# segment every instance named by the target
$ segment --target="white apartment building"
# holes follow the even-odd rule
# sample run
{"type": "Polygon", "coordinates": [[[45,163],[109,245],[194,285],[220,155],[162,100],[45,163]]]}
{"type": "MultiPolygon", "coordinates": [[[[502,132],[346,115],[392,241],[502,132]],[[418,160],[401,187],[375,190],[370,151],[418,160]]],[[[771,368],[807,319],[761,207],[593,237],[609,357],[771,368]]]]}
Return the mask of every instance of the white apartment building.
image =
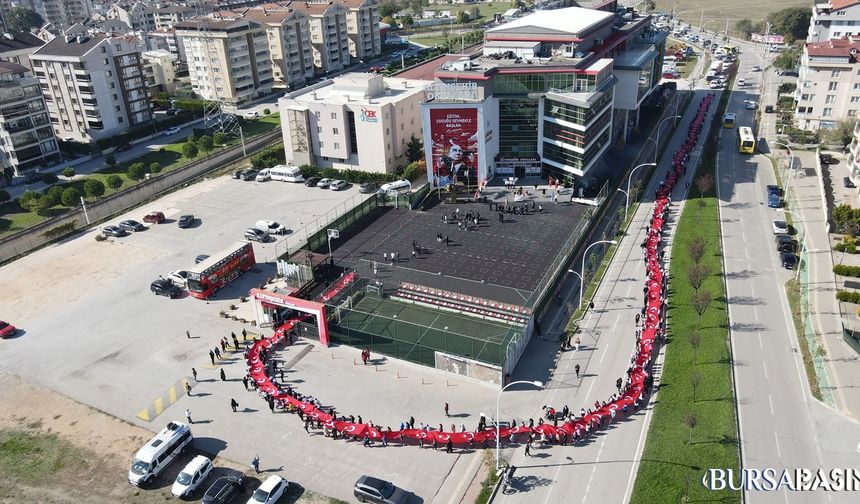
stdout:
{"type": "Polygon", "coordinates": [[[809,31],[806,41],[810,43],[817,43],[852,35],[860,35],[860,0],[829,0],[826,2],[813,5],[809,31]]]}
{"type": "Polygon", "coordinates": [[[32,64],[30,60],[30,55],[40,47],[46,43],[43,40],[29,33],[17,33],[13,34],[5,33],[0,36],[0,61],[4,61],[19,64],[32,70],[32,64]]]}
{"type": "Polygon", "coordinates": [[[849,145],[849,152],[846,160],[849,168],[851,180],[856,183],[860,182],[860,119],[858,119],[854,126],[852,142],[849,145]]]}
{"type": "Polygon", "coordinates": [[[796,119],[800,128],[811,131],[835,126],[839,121],[860,117],[860,64],[858,64],[858,51],[860,51],[860,37],[851,36],[818,43],[806,43],[800,65],[797,86],[794,97],[796,102],[796,119]]]}
{"type": "Polygon", "coordinates": [[[421,104],[424,98],[424,88],[430,81],[385,78],[380,75],[360,73],[349,73],[291,93],[278,101],[287,162],[297,165],[309,164],[340,169],[356,169],[371,172],[392,173],[408,164],[406,156],[407,145],[412,135],[422,139],[421,104]]]}
{"type": "Polygon", "coordinates": [[[326,0],[316,0],[305,4],[295,5],[309,15],[309,19],[313,61],[318,73],[326,74],[332,72],[342,70],[350,65],[349,36],[347,29],[347,18],[350,11],[343,5],[326,0]]]}
{"type": "Polygon", "coordinates": [[[184,44],[192,87],[195,93],[203,99],[214,100],[230,105],[242,104],[270,93],[274,81],[272,65],[269,51],[266,27],[257,22],[245,19],[229,10],[204,17],[175,24],[176,34],[184,44]]]}
{"type": "Polygon", "coordinates": [[[379,0],[341,0],[342,4],[349,10],[347,17],[347,30],[349,38],[349,52],[352,57],[360,60],[381,54],[381,43],[379,27],[379,0]]]}
{"type": "Polygon", "coordinates": [[[60,161],[60,155],[38,79],[34,77],[28,68],[18,64],[4,61],[0,63],[0,164],[6,177],[18,176],[37,168],[50,166],[60,161]]]}
{"type": "Polygon", "coordinates": [[[136,2],[131,4],[113,4],[106,14],[107,19],[117,19],[125,23],[132,31],[142,31],[147,32],[155,29],[155,19],[151,7],[147,4],[140,2],[136,2]]]}
{"type": "Polygon", "coordinates": [[[166,50],[178,57],[179,65],[186,65],[187,59],[184,46],[176,35],[175,27],[165,29],[155,30],[144,33],[147,41],[147,47],[151,50],[157,50],[161,49],[166,50]]]}
{"type": "Polygon", "coordinates": [[[62,28],[67,27],[90,18],[94,12],[91,0],[40,0],[42,12],[36,11],[42,16],[45,21],[53,24],[55,28],[62,28]]]}
{"type": "Polygon", "coordinates": [[[176,66],[178,57],[166,50],[155,50],[141,53],[142,61],[142,65],[144,76],[150,96],[162,91],[173,93],[176,89],[176,66]]]}
{"type": "Polygon", "coordinates": [[[273,64],[274,84],[279,87],[285,87],[291,89],[303,86],[315,73],[309,27],[309,18],[303,11],[274,4],[269,4],[261,8],[246,9],[243,13],[244,17],[259,23],[266,27],[270,57],[273,64]]]}
{"type": "Polygon", "coordinates": [[[155,29],[164,29],[173,27],[177,23],[193,18],[196,13],[196,9],[190,6],[176,5],[163,5],[158,7],[154,6],[151,7],[155,25],[155,29]]]}
{"type": "Polygon", "coordinates": [[[116,37],[98,33],[76,32],[56,37],[31,55],[35,75],[39,78],[55,133],[60,138],[69,138],[84,142],[114,135],[129,128],[150,121],[152,117],[147,89],[142,70],[137,40],[132,37],[116,37]]]}

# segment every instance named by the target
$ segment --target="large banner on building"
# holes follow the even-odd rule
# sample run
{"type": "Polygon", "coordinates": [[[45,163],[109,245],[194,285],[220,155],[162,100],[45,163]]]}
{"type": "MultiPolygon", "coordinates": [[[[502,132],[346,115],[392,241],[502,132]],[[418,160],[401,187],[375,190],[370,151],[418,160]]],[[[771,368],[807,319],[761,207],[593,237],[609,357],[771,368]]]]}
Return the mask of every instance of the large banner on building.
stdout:
{"type": "Polygon", "coordinates": [[[430,116],[431,163],[428,163],[428,180],[432,182],[435,187],[442,187],[455,182],[475,185],[478,181],[478,108],[433,108],[428,111],[430,116]]]}

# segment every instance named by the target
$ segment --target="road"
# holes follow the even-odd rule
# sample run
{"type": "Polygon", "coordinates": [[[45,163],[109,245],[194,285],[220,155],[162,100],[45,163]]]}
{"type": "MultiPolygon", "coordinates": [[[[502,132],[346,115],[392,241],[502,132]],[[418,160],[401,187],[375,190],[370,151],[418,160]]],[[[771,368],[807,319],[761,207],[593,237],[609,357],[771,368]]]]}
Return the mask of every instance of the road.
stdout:
{"type": "MultiPolygon", "coordinates": [[[[720,139],[717,184],[720,206],[728,305],[742,446],[742,465],[746,468],[811,468],[852,467],[855,463],[855,448],[860,437],[860,426],[811,398],[783,284],[794,274],[780,267],[771,223],[782,215],[767,207],[765,185],[776,183],[769,159],[761,155],[740,155],[737,150],[735,130],[723,129],[720,139]]],[[[855,502],[857,497],[835,493],[756,492],[748,494],[748,502],[855,502]]],[[[767,71],[762,81],[733,92],[728,110],[737,113],[737,125],[753,125],[753,111],[745,109],[745,101],[758,99],[761,86],[768,86],[772,75],[767,71]]],[[[765,66],[763,51],[742,43],[739,75],[746,75],[753,65],[765,66]]]]}

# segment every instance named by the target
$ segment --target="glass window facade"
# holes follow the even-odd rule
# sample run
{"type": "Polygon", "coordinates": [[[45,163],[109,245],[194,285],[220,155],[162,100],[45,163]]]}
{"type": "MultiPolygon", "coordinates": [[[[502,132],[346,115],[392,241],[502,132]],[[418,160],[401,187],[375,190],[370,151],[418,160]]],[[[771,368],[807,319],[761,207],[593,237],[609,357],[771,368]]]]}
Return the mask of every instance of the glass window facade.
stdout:
{"type": "Polygon", "coordinates": [[[570,72],[560,73],[525,74],[497,75],[494,80],[494,95],[538,93],[544,93],[553,89],[580,92],[592,92],[596,90],[596,75],[577,74],[570,72]]]}
{"type": "Polygon", "coordinates": [[[606,93],[588,108],[576,106],[547,98],[545,101],[544,113],[547,117],[551,117],[584,126],[610,103],[612,99],[612,93],[606,93]]]}
{"type": "MultiPolygon", "coordinates": [[[[609,141],[610,137],[610,130],[606,129],[590,147],[583,154],[570,150],[566,150],[563,148],[544,141],[543,150],[543,156],[544,158],[575,169],[582,170],[609,141]]],[[[557,167],[545,164],[545,168],[551,171],[559,171],[557,167]]]]}
{"type": "Polygon", "coordinates": [[[537,157],[538,121],[538,98],[499,98],[499,156],[503,158],[530,157],[537,157]]]}

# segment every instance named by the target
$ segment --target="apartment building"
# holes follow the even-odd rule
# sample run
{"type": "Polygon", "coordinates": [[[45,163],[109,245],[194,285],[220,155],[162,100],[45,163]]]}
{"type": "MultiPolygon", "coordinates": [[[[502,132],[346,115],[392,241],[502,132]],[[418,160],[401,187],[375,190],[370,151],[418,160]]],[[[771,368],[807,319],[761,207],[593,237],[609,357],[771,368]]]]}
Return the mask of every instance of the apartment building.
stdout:
{"type": "Polygon", "coordinates": [[[185,48],[192,88],[197,95],[204,99],[217,101],[230,105],[239,105],[270,93],[274,80],[266,28],[261,24],[229,11],[222,11],[209,16],[177,23],[174,27],[185,48]]]}
{"type": "Polygon", "coordinates": [[[407,145],[412,136],[422,138],[421,105],[424,98],[424,88],[430,81],[407,80],[364,73],[349,73],[285,95],[278,103],[287,162],[298,165],[308,164],[339,169],[356,169],[371,172],[392,173],[408,165],[406,157],[407,145]]]}
{"type": "Polygon", "coordinates": [[[300,10],[277,4],[268,4],[260,8],[249,9],[242,11],[244,17],[259,23],[266,28],[270,56],[273,66],[274,85],[290,89],[303,86],[315,73],[314,61],[312,55],[308,15],[300,10]]]}
{"type": "Polygon", "coordinates": [[[94,11],[91,0],[41,0],[41,12],[37,11],[43,18],[46,22],[50,22],[56,28],[65,28],[88,19],[93,15],[94,11]]]}
{"type": "Polygon", "coordinates": [[[113,4],[106,14],[107,19],[117,19],[123,22],[133,31],[137,31],[148,32],[156,29],[155,20],[151,6],[141,2],[136,2],[131,4],[113,4]]]}
{"type": "Polygon", "coordinates": [[[812,6],[812,14],[809,31],[806,41],[810,43],[818,43],[853,35],[860,35],[860,0],[829,0],[822,3],[817,3],[812,6]]]}
{"type": "Polygon", "coordinates": [[[32,64],[30,60],[30,55],[40,47],[46,43],[43,40],[29,33],[18,33],[12,34],[8,33],[4,33],[0,35],[0,61],[4,61],[12,63],[16,63],[32,70],[32,64]]]}
{"type": "Polygon", "coordinates": [[[38,78],[34,77],[29,68],[16,63],[0,61],[0,162],[6,179],[22,175],[37,168],[50,166],[60,162],[60,154],[38,78]]]}
{"type": "Polygon", "coordinates": [[[187,59],[184,46],[176,35],[175,28],[170,28],[162,29],[145,32],[146,44],[149,50],[165,50],[178,57],[178,63],[181,67],[187,64],[187,59]]]}
{"type": "Polygon", "coordinates": [[[292,3],[290,4],[304,11],[309,17],[310,33],[312,48],[312,58],[318,73],[325,74],[342,70],[349,66],[351,61],[350,49],[350,40],[347,28],[347,18],[350,12],[344,5],[330,0],[318,0],[300,4],[292,3]]]}
{"type": "Polygon", "coordinates": [[[811,131],[835,126],[839,121],[860,117],[860,62],[857,55],[860,50],[860,36],[849,36],[817,43],[806,43],[801,60],[798,79],[794,97],[796,102],[795,117],[799,128],[811,131]]]}
{"type": "Polygon", "coordinates": [[[165,50],[154,50],[141,53],[143,73],[150,96],[154,96],[157,92],[164,92],[173,93],[176,89],[176,78],[177,56],[165,50]]]}
{"type": "Polygon", "coordinates": [[[381,41],[379,27],[379,0],[341,0],[342,4],[348,9],[347,20],[347,29],[349,40],[349,51],[352,58],[361,60],[381,54],[381,41]]]}
{"type": "Polygon", "coordinates": [[[56,136],[84,142],[114,135],[129,128],[148,122],[152,119],[148,94],[142,70],[138,41],[132,37],[119,37],[93,32],[72,32],[54,38],[31,55],[35,75],[39,78],[56,136]]]}
{"type": "Polygon", "coordinates": [[[196,10],[194,7],[181,5],[171,5],[154,6],[150,7],[154,21],[155,29],[166,29],[171,28],[178,23],[190,19],[195,16],[196,10]]]}

